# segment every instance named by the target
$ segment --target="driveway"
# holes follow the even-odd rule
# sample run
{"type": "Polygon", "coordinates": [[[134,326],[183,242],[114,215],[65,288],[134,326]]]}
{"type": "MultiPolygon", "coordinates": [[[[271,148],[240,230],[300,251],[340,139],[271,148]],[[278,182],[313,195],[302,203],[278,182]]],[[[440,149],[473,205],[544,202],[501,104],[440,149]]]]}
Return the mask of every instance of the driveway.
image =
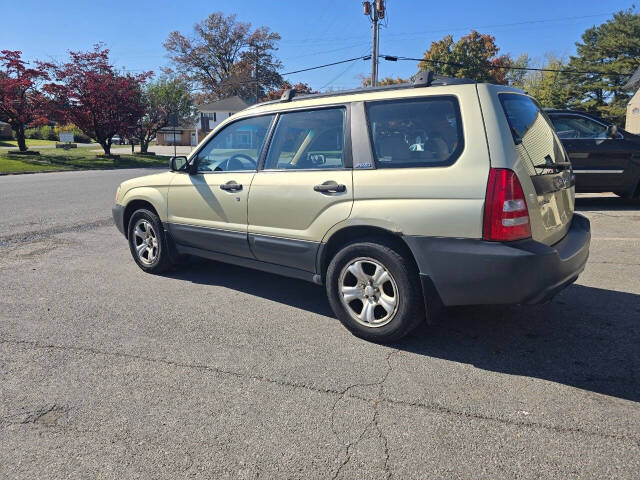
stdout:
{"type": "Polygon", "coordinates": [[[0,198],[4,213],[0,226],[0,274],[3,286],[0,302],[0,478],[298,478],[302,479],[439,478],[507,479],[518,478],[637,478],[640,467],[640,261],[640,205],[602,196],[578,199],[578,208],[593,220],[592,254],[584,275],[549,304],[527,307],[454,309],[435,327],[421,329],[414,337],[391,346],[374,345],[351,336],[332,315],[321,286],[199,259],[160,277],[144,274],[132,260],[125,240],[110,222],[110,210],[117,183],[142,171],[119,171],[40,174],[0,178],[0,198]]]}

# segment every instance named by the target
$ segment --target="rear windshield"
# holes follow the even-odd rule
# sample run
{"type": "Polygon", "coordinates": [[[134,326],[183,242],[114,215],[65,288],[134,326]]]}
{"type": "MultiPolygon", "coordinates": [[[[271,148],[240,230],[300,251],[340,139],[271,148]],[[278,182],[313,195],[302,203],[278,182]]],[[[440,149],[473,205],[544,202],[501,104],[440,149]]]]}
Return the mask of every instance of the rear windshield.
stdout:
{"type": "Polygon", "coordinates": [[[370,134],[374,148],[376,168],[398,168],[447,166],[453,164],[460,155],[464,146],[460,112],[457,99],[452,96],[439,96],[437,97],[407,99],[366,103],[366,111],[370,134]]]}
{"type": "Polygon", "coordinates": [[[547,173],[543,166],[550,163],[565,162],[566,159],[562,145],[554,132],[553,126],[549,118],[534,99],[526,95],[514,93],[500,93],[499,97],[515,143],[531,176],[547,173]]]}
{"type": "Polygon", "coordinates": [[[535,122],[539,115],[543,116],[542,110],[532,98],[524,95],[516,94],[502,94],[499,96],[504,111],[510,126],[515,141],[519,143],[535,122]]]}
{"type": "Polygon", "coordinates": [[[549,128],[554,129],[551,121],[547,115],[533,98],[527,96],[514,93],[500,93],[500,102],[511,128],[511,133],[515,142],[519,143],[531,128],[538,118],[549,126],[549,128]]]}

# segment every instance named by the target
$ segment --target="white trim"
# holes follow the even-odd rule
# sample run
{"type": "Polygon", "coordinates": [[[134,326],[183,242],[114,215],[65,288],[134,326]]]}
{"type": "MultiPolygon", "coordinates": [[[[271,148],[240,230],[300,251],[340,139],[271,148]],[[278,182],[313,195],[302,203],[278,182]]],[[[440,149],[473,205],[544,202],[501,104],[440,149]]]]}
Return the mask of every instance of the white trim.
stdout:
{"type": "Polygon", "coordinates": [[[624,173],[624,170],[610,170],[604,169],[600,170],[594,169],[593,170],[589,169],[575,169],[574,167],[573,172],[576,173],[589,173],[589,174],[593,173],[598,174],[598,173],[609,174],[620,174],[624,173]]]}

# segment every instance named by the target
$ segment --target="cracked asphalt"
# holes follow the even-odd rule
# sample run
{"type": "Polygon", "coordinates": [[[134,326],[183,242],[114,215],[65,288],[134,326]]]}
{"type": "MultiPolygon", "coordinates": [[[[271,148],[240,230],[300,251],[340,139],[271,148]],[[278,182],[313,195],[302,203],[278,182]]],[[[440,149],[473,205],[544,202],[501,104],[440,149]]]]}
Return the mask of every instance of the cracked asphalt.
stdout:
{"type": "Polygon", "coordinates": [[[640,205],[605,195],[578,198],[577,208],[591,219],[593,236],[590,262],[579,280],[548,304],[539,306],[458,308],[450,310],[437,326],[423,328],[408,340],[387,347],[353,338],[332,315],[321,286],[199,259],[162,277],[146,275],[132,262],[126,242],[110,222],[110,209],[118,182],[146,172],[142,170],[58,173],[0,177],[0,479],[62,478],[153,479],[200,478],[493,479],[530,478],[639,478],[640,468],[640,205]]]}

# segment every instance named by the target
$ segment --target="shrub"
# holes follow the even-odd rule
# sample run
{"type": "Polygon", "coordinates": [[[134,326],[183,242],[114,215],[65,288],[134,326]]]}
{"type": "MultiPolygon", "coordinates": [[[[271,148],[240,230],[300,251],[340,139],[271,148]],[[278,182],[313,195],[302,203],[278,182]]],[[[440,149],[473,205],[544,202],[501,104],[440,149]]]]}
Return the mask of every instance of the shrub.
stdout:
{"type": "Polygon", "coordinates": [[[88,136],[81,132],[77,133],[74,132],[74,136],[75,142],[80,143],[91,143],[91,139],[88,136]]]}
{"type": "Polygon", "coordinates": [[[70,123],[65,125],[56,125],[53,130],[54,130],[56,138],[57,140],[59,137],[59,133],[64,132],[70,132],[74,134],[74,141],[78,143],[90,143],[92,140],[86,135],[74,124],[70,123]]]}
{"type": "Polygon", "coordinates": [[[29,139],[42,139],[42,135],[40,129],[38,128],[29,128],[25,130],[25,137],[29,139]]]}

